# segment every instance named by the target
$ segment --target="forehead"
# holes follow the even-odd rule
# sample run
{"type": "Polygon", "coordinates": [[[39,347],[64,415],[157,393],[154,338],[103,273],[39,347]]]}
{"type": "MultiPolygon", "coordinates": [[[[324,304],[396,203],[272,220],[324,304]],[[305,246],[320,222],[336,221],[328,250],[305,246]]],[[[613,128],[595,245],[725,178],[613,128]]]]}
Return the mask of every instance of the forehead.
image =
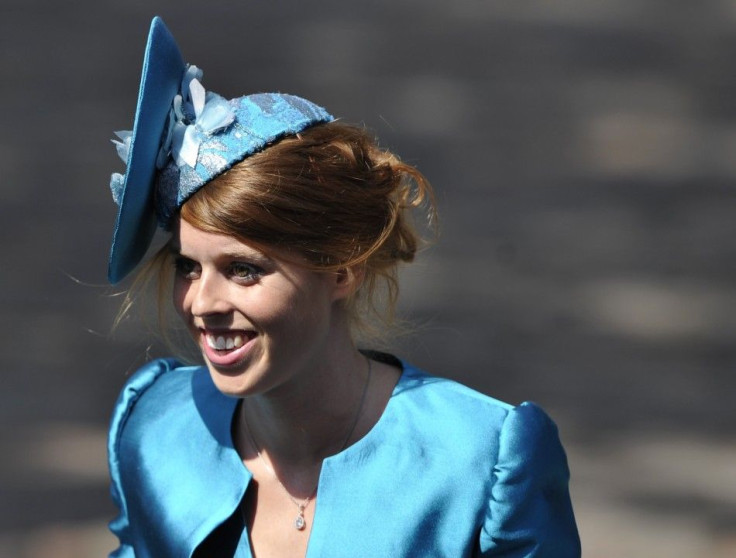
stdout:
{"type": "Polygon", "coordinates": [[[194,226],[183,219],[178,219],[172,229],[171,245],[173,250],[184,253],[189,252],[211,254],[215,253],[222,254],[241,254],[266,256],[265,252],[256,245],[232,236],[205,231],[194,226]]]}

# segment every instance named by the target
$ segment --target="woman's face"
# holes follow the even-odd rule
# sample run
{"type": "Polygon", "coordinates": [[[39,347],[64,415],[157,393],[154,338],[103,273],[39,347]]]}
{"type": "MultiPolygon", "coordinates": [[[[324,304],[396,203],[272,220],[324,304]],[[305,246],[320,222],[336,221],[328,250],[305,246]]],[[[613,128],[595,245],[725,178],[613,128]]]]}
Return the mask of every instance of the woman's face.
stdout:
{"type": "Polygon", "coordinates": [[[333,314],[340,291],[336,274],[315,272],[266,254],[233,237],[205,232],[179,218],[172,242],[175,264],[174,305],[199,347],[216,386],[224,393],[236,396],[264,393],[284,386],[301,377],[299,373],[319,364],[325,356],[333,322],[333,314]]]}

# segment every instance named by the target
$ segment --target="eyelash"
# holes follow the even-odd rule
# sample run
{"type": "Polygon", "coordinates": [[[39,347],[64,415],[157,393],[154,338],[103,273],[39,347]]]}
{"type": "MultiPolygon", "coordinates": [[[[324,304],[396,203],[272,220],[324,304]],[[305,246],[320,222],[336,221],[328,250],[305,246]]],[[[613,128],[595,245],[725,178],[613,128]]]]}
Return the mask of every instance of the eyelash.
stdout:
{"type": "Polygon", "coordinates": [[[173,265],[175,270],[176,275],[182,278],[190,280],[195,279],[195,269],[198,267],[196,263],[191,260],[187,258],[181,257],[175,257],[173,261],[173,265]]]}
{"type": "MultiPolygon", "coordinates": [[[[249,263],[238,261],[230,263],[228,270],[228,275],[236,281],[249,284],[254,283],[260,279],[263,275],[265,271],[260,267],[249,263]]],[[[180,277],[187,280],[195,280],[199,277],[200,269],[197,263],[187,258],[181,256],[175,258],[173,264],[175,269],[175,273],[180,277]]]]}
{"type": "Polygon", "coordinates": [[[229,271],[229,275],[236,280],[250,283],[255,282],[261,278],[264,272],[263,269],[255,265],[249,263],[236,261],[230,264],[229,271]],[[247,272],[244,276],[235,271],[238,267],[241,272],[245,269],[247,272]]]}

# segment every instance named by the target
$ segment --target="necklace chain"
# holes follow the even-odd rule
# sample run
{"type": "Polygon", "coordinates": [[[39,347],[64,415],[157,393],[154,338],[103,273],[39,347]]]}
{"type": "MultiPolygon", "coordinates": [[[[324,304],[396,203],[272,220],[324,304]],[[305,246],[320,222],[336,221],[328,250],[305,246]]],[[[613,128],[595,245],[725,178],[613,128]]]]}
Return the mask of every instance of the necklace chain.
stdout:
{"type": "MultiPolygon", "coordinates": [[[[306,521],[304,517],[304,512],[312,499],[316,494],[318,487],[318,481],[310,494],[301,502],[295,499],[281,481],[273,467],[268,463],[262,454],[261,450],[254,437],[247,420],[245,409],[243,409],[243,421],[249,441],[255,450],[260,461],[264,467],[274,478],[298,509],[298,514],[294,521],[294,527],[298,530],[303,530],[306,526],[306,521]]],[[[347,447],[348,443],[354,432],[362,412],[368,389],[372,373],[372,364],[371,360],[367,358],[368,366],[368,371],[366,381],[363,388],[359,405],[351,426],[338,452],[342,451],[347,447]]]]}

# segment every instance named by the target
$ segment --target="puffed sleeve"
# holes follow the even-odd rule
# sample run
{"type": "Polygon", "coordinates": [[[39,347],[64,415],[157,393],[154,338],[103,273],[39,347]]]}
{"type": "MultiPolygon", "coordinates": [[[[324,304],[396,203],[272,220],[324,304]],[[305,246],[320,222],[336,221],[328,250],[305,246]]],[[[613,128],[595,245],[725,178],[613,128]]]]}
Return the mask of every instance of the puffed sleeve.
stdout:
{"type": "Polygon", "coordinates": [[[110,554],[110,558],[135,558],[133,535],[129,520],[126,498],[122,480],[120,457],[120,443],[125,434],[125,425],[140,396],[152,385],[161,374],[176,367],[178,363],[172,359],[160,359],[148,363],[136,372],[128,381],[122,391],[116,403],[110,425],[108,444],[108,461],[111,480],[111,497],[119,512],[115,519],[110,522],[109,528],[118,538],[120,545],[115,551],[110,554]]]}
{"type": "Polygon", "coordinates": [[[479,557],[524,558],[571,558],[580,556],[581,549],[568,489],[569,471],[566,458],[555,424],[539,407],[532,403],[525,403],[510,410],[500,431],[498,460],[494,469],[490,500],[485,521],[480,536],[479,557]]]}

